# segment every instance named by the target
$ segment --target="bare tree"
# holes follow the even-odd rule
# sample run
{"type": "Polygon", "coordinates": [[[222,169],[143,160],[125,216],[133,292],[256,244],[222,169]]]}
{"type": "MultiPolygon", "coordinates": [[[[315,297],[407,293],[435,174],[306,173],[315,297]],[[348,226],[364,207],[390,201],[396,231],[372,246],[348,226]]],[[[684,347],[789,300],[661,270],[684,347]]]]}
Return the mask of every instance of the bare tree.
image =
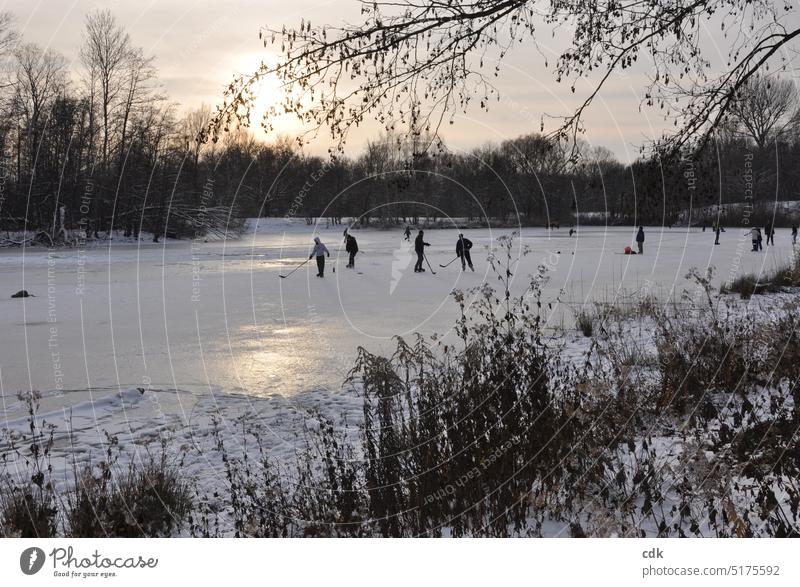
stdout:
{"type": "Polygon", "coordinates": [[[157,76],[157,71],[153,64],[154,58],[144,56],[142,50],[138,48],[129,48],[124,60],[122,73],[124,82],[122,89],[119,107],[119,147],[120,167],[124,159],[130,121],[135,109],[154,99],[161,99],[161,96],[154,95],[153,83],[157,76]]]}
{"type": "Polygon", "coordinates": [[[793,126],[797,124],[800,113],[798,99],[798,91],[793,81],[756,75],[743,85],[731,105],[732,121],[739,127],[739,131],[754,142],[761,150],[774,141],[779,140],[792,130],[793,126]]]}
{"type": "Polygon", "coordinates": [[[349,130],[370,115],[390,129],[396,120],[412,119],[412,127],[437,131],[444,121],[453,122],[453,114],[474,104],[487,109],[498,91],[492,83],[506,54],[516,46],[533,55],[538,49],[537,38],[557,32],[571,37],[570,46],[551,62],[539,51],[544,66],[551,67],[558,82],[566,82],[574,93],[579,78],[592,78],[594,86],[575,111],[560,120],[550,134],[576,144],[584,113],[614,73],[646,59],[653,78],[644,88],[645,105],[662,107],[668,118],[674,118],[678,131],[663,138],[663,144],[673,150],[692,144],[698,137],[703,145],[715,127],[724,120],[737,93],[766,65],[782,66],[781,55],[800,34],[800,29],[789,21],[793,11],[790,5],[769,0],[674,0],[670,2],[631,0],[553,0],[545,4],[530,0],[477,0],[470,2],[427,0],[387,0],[362,3],[363,21],[354,25],[314,27],[302,20],[299,27],[261,30],[263,42],[280,48],[281,58],[275,65],[264,64],[251,75],[236,77],[227,90],[225,103],[220,107],[211,135],[249,117],[256,82],[266,76],[278,76],[287,91],[283,102],[267,113],[266,120],[283,111],[296,113],[313,131],[326,125],[341,142],[349,130]],[[728,65],[717,72],[700,49],[706,30],[721,27],[724,32],[747,29],[747,34],[727,34],[728,65]]]}
{"type": "Polygon", "coordinates": [[[120,93],[124,91],[126,79],[126,69],[129,64],[131,52],[129,36],[116,21],[109,10],[99,10],[89,14],[86,19],[84,43],[81,49],[81,59],[88,73],[90,81],[90,90],[93,102],[96,93],[102,124],[102,143],[101,152],[102,170],[107,171],[108,167],[114,111],[120,93]]]}
{"type": "Polygon", "coordinates": [[[197,188],[199,163],[201,154],[209,146],[202,139],[205,130],[212,120],[212,111],[209,105],[203,103],[197,108],[189,111],[179,122],[179,126],[177,137],[180,143],[180,149],[190,157],[192,164],[192,176],[194,188],[197,188]]]}
{"type": "Polygon", "coordinates": [[[531,134],[504,141],[501,147],[504,155],[517,171],[533,175],[540,174],[554,174],[561,173],[567,170],[569,165],[569,159],[567,145],[562,141],[553,140],[540,134],[531,134]]]}
{"type": "Polygon", "coordinates": [[[44,50],[36,44],[28,43],[20,46],[14,51],[15,65],[13,81],[14,93],[13,103],[15,112],[22,120],[27,139],[30,173],[35,162],[41,135],[49,107],[58,95],[64,91],[66,80],[65,69],[66,63],[63,56],[51,50],[44,50]]]}
{"type": "MultiPolygon", "coordinates": [[[[0,12],[0,62],[3,66],[3,73],[6,74],[6,67],[8,58],[13,56],[13,52],[19,41],[19,35],[14,25],[15,21],[13,14],[6,12],[0,12]]],[[[0,83],[0,88],[7,87],[12,83],[10,80],[3,79],[0,83]]]]}

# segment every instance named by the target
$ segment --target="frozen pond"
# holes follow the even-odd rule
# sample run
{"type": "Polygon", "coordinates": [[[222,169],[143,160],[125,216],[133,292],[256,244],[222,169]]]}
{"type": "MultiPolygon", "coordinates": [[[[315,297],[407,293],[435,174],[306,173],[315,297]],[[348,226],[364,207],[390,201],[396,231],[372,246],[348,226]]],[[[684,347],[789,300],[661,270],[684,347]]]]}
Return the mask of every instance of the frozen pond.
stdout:
{"type": "MultiPolygon", "coordinates": [[[[389,350],[393,334],[445,332],[452,325],[457,309],[449,295],[453,288],[475,287],[485,280],[497,284],[484,259],[496,238],[511,231],[468,230],[476,271],[462,274],[458,261],[443,269],[438,266],[453,259],[457,230],[428,230],[429,256],[437,275],[413,273],[413,252],[399,230],[354,230],[360,248],[355,271],[344,267],[347,262],[341,227],[317,230],[332,254],[325,279],[317,279],[313,260],[286,280],[278,277],[308,257],[314,231],[304,223],[269,220],[255,224],[244,238],[231,242],[177,242],[92,248],[87,250],[34,248],[0,251],[0,385],[5,398],[25,388],[46,391],[133,387],[235,392],[257,396],[292,395],[305,390],[339,390],[359,344],[373,350],[389,350]],[[37,297],[9,299],[18,289],[26,289],[37,297]]],[[[644,257],[619,254],[634,238],[633,228],[586,227],[574,238],[566,230],[524,229],[518,245],[527,245],[532,252],[520,260],[515,271],[516,285],[522,288],[541,263],[551,272],[544,299],[562,298],[574,304],[592,300],[611,301],[619,295],[647,291],[662,298],[687,286],[684,276],[690,267],[716,266],[718,283],[741,271],[771,270],[793,252],[788,228],[777,231],[776,245],[759,254],[750,253],[750,236],[742,229],[728,229],[718,247],[710,230],[648,228],[644,257]]],[[[563,306],[555,308],[548,319],[551,326],[572,325],[572,312],[563,306]]]]}

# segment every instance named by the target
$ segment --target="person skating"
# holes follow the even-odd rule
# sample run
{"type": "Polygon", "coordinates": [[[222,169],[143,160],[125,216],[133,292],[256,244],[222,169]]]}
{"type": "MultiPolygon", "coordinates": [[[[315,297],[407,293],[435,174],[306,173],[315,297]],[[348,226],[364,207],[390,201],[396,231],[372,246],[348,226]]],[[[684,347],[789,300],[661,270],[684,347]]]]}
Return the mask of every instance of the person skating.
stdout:
{"type": "Polygon", "coordinates": [[[767,223],[765,227],[766,243],[769,246],[771,243],[774,247],[774,229],[771,223],[767,223]]]}
{"type": "Polygon", "coordinates": [[[315,256],[318,268],[318,272],[317,277],[324,278],[325,258],[325,254],[330,258],[330,254],[326,246],[321,241],[319,237],[314,238],[315,245],[311,255],[310,254],[309,259],[315,256]]]}
{"type": "Polygon", "coordinates": [[[457,257],[461,259],[462,267],[462,271],[465,271],[467,264],[471,270],[475,271],[471,259],[470,250],[474,244],[470,240],[463,237],[463,234],[460,233],[456,245],[456,251],[457,257]]]}
{"type": "Polygon", "coordinates": [[[409,226],[407,226],[404,232],[405,238],[406,241],[410,241],[411,230],[409,226]]]}
{"type": "Polygon", "coordinates": [[[424,272],[425,270],[422,266],[424,259],[424,246],[430,246],[429,243],[425,242],[423,238],[424,233],[423,230],[420,230],[415,240],[415,251],[417,255],[417,261],[415,265],[414,272],[424,272]]]}
{"type": "Polygon", "coordinates": [[[719,245],[719,239],[721,228],[719,224],[718,224],[716,225],[715,226],[715,245],[719,245]]]}
{"type": "Polygon", "coordinates": [[[643,255],[643,245],[645,240],[645,236],[643,226],[639,226],[639,229],[636,236],[636,240],[638,247],[638,253],[643,255]]]}
{"type": "Polygon", "coordinates": [[[758,252],[761,248],[761,244],[762,238],[760,230],[757,226],[751,229],[752,252],[758,252]]]}
{"type": "Polygon", "coordinates": [[[798,229],[797,225],[793,225],[791,235],[792,233],[792,244],[796,246],[797,241],[798,229]]]}
{"type": "Polygon", "coordinates": [[[355,257],[358,252],[358,247],[356,239],[352,235],[348,233],[345,238],[346,238],[346,252],[349,253],[349,261],[346,267],[349,268],[354,268],[354,263],[355,257]]]}

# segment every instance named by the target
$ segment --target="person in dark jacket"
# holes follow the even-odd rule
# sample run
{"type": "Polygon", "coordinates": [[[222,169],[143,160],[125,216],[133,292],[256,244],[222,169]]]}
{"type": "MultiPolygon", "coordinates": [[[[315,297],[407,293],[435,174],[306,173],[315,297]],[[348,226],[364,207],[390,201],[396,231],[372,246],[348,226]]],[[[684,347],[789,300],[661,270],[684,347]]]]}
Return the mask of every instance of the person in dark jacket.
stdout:
{"type": "Polygon", "coordinates": [[[354,263],[355,257],[358,252],[358,247],[356,239],[352,235],[348,233],[345,238],[346,238],[346,245],[345,249],[348,254],[349,252],[349,261],[346,267],[349,268],[354,268],[354,263]]]}
{"type": "Polygon", "coordinates": [[[406,241],[410,241],[411,230],[409,226],[407,226],[404,232],[405,238],[406,241]]]}
{"type": "Polygon", "coordinates": [[[639,229],[636,236],[636,240],[638,247],[638,253],[643,255],[643,245],[645,238],[643,227],[639,225],[639,229]]]}
{"type": "Polygon", "coordinates": [[[310,254],[309,259],[315,256],[318,268],[318,272],[317,277],[324,277],[325,259],[325,254],[330,258],[330,254],[328,250],[318,237],[314,238],[315,245],[311,255],[310,254]]]}
{"type": "Polygon", "coordinates": [[[791,231],[792,239],[792,244],[796,246],[797,240],[798,231],[798,227],[796,224],[792,226],[792,233],[791,231]]]}
{"type": "Polygon", "coordinates": [[[765,226],[766,244],[768,245],[772,244],[774,247],[774,228],[770,222],[765,226]]]}
{"type": "Polygon", "coordinates": [[[417,261],[415,265],[414,272],[424,272],[425,270],[422,266],[424,259],[424,246],[430,246],[429,243],[425,242],[423,238],[424,232],[420,230],[415,240],[415,251],[417,255],[417,261]]]}
{"type": "Polygon", "coordinates": [[[467,264],[473,272],[474,268],[471,260],[470,251],[473,245],[473,244],[470,240],[463,237],[463,234],[459,234],[456,246],[456,255],[461,259],[462,267],[462,271],[465,271],[467,264]]]}
{"type": "Polygon", "coordinates": [[[715,234],[715,245],[719,245],[719,238],[721,230],[721,226],[717,223],[714,228],[715,234]]]}

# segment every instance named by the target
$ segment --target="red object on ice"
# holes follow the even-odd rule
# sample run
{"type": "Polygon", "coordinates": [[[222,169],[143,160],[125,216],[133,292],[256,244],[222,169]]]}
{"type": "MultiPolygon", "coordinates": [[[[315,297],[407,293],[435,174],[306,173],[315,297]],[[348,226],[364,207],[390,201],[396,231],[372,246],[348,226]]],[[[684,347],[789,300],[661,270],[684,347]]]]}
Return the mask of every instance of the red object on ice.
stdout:
{"type": "Polygon", "coordinates": [[[630,254],[634,253],[633,252],[632,248],[630,246],[626,246],[624,250],[624,253],[629,255],[630,254]]]}

